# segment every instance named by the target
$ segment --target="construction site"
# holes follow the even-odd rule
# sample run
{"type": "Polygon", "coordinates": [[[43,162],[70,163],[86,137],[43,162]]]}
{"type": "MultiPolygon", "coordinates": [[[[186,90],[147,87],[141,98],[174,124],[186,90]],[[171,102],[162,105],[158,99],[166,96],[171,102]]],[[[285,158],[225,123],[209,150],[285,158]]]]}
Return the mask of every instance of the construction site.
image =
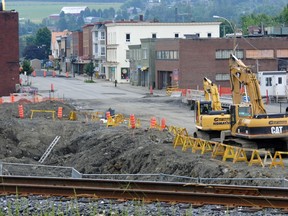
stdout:
{"type": "MultiPolygon", "coordinates": [[[[152,94],[147,90],[138,93],[137,100],[133,95],[130,99],[125,93],[129,87],[123,85],[116,88],[120,95],[117,99],[115,95],[107,99],[79,100],[43,97],[39,96],[27,99],[15,96],[14,103],[9,102],[0,104],[1,126],[0,142],[1,146],[1,172],[5,175],[51,176],[56,177],[62,176],[71,177],[71,172],[66,173],[54,167],[74,168],[82,176],[94,174],[98,177],[102,174],[109,178],[115,178],[126,179],[157,180],[162,179],[163,175],[167,175],[167,180],[174,181],[183,181],[183,177],[192,178],[184,181],[191,181],[195,178],[210,181],[220,178],[230,179],[222,182],[233,184],[246,184],[279,186],[287,176],[287,165],[284,151],[277,155],[273,152],[255,149],[253,150],[234,147],[216,142],[203,140],[192,135],[195,130],[194,113],[187,105],[182,103],[182,98],[154,93],[152,94]],[[113,116],[107,117],[108,111],[113,116]]],[[[47,83],[57,79],[61,82],[72,82],[66,78],[40,78],[34,82],[47,83]]],[[[107,90],[106,94],[115,90],[113,84],[102,81],[95,84],[104,86],[107,90]]],[[[74,80],[80,84],[84,80],[74,80]]],[[[138,91],[132,88],[133,93],[138,91]]]]}

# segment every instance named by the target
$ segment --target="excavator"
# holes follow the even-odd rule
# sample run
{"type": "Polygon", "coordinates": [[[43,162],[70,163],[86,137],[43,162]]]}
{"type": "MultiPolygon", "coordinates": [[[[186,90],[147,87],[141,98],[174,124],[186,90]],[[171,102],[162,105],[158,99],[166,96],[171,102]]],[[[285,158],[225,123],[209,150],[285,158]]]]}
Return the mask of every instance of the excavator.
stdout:
{"type": "Polygon", "coordinates": [[[215,139],[220,137],[221,131],[230,129],[230,115],[228,110],[223,109],[220,100],[219,93],[217,85],[210,80],[206,77],[204,77],[203,82],[205,101],[195,101],[195,105],[194,110],[195,116],[196,132],[192,135],[196,138],[199,138],[207,140],[215,139]]]}
{"type": "Polygon", "coordinates": [[[243,147],[256,149],[261,148],[287,151],[288,123],[288,115],[280,113],[274,114],[267,114],[260,92],[259,83],[256,76],[249,67],[245,65],[242,61],[232,54],[231,54],[229,59],[230,75],[230,81],[232,93],[232,104],[230,107],[230,113],[231,117],[230,124],[230,131],[221,131],[221,142],[226,144],[237,145],[243,147]],[[245,96],[244,97],[249,99],[243,102],[243,94],[241,90],[243,87],[245,96]]]}

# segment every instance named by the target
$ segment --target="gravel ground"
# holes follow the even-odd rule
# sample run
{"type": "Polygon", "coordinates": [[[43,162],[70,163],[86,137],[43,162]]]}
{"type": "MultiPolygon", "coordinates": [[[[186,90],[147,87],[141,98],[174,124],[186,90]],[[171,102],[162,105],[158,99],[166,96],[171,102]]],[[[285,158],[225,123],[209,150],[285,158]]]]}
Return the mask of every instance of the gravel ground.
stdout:
{"type": "Polygon", "coordinates": [[[275,209],[265,209],[260,211],[256,209],[248,208],[230,208],[214,205],[201,206],[201,207],[183,203],[175,204],[171,204],[164,202],[150,203],[146,203],[135,201],[123,201],[107,199],[98,199],[94,200],[85,198],[71,199],[60,197],[47,198],[39,196],[20,197],[14,196],[2,196],[0,199],[0,215],[68,215],[80,215],[87,216],[85,215],[106,216],[114,215],[125,216],[172,216],[180,216],[205,215],[220,216],[224,215],[237,216],[245,215],[249,216],[276,215],[285,215],[285,213],[275,209]]]}

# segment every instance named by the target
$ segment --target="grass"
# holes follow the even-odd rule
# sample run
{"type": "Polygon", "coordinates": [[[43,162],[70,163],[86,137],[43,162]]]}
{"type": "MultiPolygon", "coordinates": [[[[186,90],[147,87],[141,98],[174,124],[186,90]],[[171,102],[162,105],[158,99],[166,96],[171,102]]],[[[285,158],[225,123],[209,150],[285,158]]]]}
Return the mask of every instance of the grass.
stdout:
{"type": "Polygon", "coordinates": [[[59,14],[62,7],[66,6],[87,6],[90,10],[95,9],[95,10],[102,9],[108,9],[111,7],[115,9],[116,12],[120,7],[122,3],[103,3],[79,1],[80,2],[47,2],[49,1],[44,2],[35,0],[34,2],[33,0],[27,1],[18,1],[8,0],[10,1],[6,1],[6,10],[10,10],[15,9],[19,14],[19,18],[23,18],[26,20],[31,19],[29,20],[35,23],[41,23],[43,19],[48,17],[51,14],[59,14]]]}

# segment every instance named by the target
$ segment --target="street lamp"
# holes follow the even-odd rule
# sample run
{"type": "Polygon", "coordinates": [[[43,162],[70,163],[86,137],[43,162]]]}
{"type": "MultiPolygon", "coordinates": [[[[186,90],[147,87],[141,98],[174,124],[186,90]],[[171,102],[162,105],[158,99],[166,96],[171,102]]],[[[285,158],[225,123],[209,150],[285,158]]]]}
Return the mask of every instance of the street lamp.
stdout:
{"type": "Polygon", "coordinates": [[[232,29],[234,34],[233,47],[233,54],[235,54],[236,46],[236,24],[232,25],[232,24],[227,18],[215,15],[214,14],[213,18],[218,19],[222,19],[228,22],[228,23],[232,29]]]}

